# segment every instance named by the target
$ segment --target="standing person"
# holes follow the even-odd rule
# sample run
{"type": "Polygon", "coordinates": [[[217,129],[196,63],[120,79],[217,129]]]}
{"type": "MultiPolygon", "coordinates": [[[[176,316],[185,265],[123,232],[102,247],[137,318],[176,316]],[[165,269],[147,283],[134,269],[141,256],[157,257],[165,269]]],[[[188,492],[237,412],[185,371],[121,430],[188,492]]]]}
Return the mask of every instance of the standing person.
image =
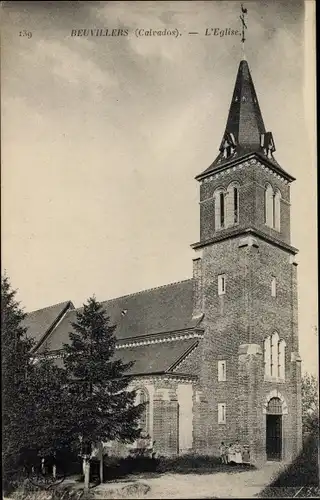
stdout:
{"type": "Polygon", "coordinates": [[[241,447],[239,443],[239,441],[236,441],[234,448],[235,456],[235,462],[238,464],[242,464],[242,458],[241,447]]]}
{"type": "Polygon", "coordinates": [[[247,464],[250,463],[250,450],[248,445],[245,445],[243,448],[242,458],[242,462],[247,464]]]}
{"type": "Polygon", "coordinates": [[[224,463],[227,464],[228,464],[228,446],[226,445],[224,445],[224,456],[223,454],[224,459],[224,463]]]}
{"type": "Polygon", "coordinates": [[[230,464],[234,464],[235,462],[235,456],[234,447],[232,443],[231,442],[228,448],[228,463],[230,464]]]}
{"type": "Polygon", "coordinates": [[[226,464],[227,462],[227,452],[226,447],[224,443],[225,442],[221,442],[220,446],[219,447],[220,459],[222,464],[226,464]]]}

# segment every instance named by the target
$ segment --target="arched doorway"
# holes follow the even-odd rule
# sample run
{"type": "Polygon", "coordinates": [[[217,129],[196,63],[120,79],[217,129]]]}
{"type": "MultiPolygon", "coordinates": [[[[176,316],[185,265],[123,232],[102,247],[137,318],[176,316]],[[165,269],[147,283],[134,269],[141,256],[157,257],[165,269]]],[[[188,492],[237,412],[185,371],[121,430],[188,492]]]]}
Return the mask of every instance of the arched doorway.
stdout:
{"type": "Polygon", "coordinates": [[[281,460],[282,456],[282,402],[279,397],[274,397],[269,400],[266,410],[266,448],[267,460],[281,460]]]}

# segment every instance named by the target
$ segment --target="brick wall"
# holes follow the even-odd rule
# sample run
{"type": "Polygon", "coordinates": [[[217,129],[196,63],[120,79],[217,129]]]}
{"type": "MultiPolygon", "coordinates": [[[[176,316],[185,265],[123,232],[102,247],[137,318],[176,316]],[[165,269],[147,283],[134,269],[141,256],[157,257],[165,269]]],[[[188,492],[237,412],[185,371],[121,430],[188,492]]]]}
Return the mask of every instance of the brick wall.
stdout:
{"type": "Polygon", "coordinates": [[[210,450],[208,444],[208,430],[209,428],[208,423],[212,417],[209,410],[208,402],[203,392],[200,388],[200,386],[194,387],[193,400],[193,406],[194,410],[193,421],[193,448],[196,453],[203,454],[207,454],[210,450]]]}
{"type": "Polygon", "coordinates": [[[159,389],[156,392],[154,396],[154,418],[153,425],[154,447],[154,451],[159,454],[166,456],[177,455],[179,451],[179,408],[177,396],[174,390],[167,393],[159,389]]]}
{"type": "Polygon", "coordinates": [[[193,447],[193,397],[194,389],[192,383],[183,382],[178,379],[173,379],[166,376],[147,379],[143,377],[136,377],[132,382],[130,388],[136,390],[142,388],[148,392],[149,398],[149,403],[148,407],[149,411],[147,419],[150,439],[143,439],[131,444],[124,444],[116,441],[107,444],[107,449],[109,454],[124,456],[128,455],[130,449],[138,448],[141,443],[144,445],[153,445],[153,449],[158,455],[171,456],[190,451],[193,447]]]}
{"type": "Polygon", "coordinates": [[[222,188],[226,189],[231,182],[236,181],[240,184],[239,195],[239,223],[236,227],[240,229],[251,227],[258,229],[269,235],[289,244],[290,242],[290,186],[282,181],[274,174],[259,166],[249,164],[240,168],[238,166],[227,169],[219,175],[219,177],[208,182],[203,182],[200,186],[200,241],[204,241],[209,239],[218,235],[229,234],[230,228],[215,231],[215,211],[213,195],[217,188],[222,188]],[[274,190],[279,189],[281,193],[281,231],[279,232],[265,225],[265,217],[264,206],[265,188],[267,183],[271,184],[274,190]]]}
{"type": "Polygon", "coordinates": [[[299,406],[299,385],[297,371],[291,367],[291,353],[298,350],[297,330],[296,269],[288,252],[259,238],[238,236],[206,246],[202,251],[202,280],[205,336],[200,345],[201,356],[200,380],[207,402],[210,417],[208,421],[208,445],[212,453],[216,453],[221,440],[233,442],[240,434],[245,443],[250,442],[255,456],[265,459],[265,416],[263,412],[263,406],[267,393],[279,386],[289,408],[288,416],[283,417],[285,452],[290,454],[296,449],[300,425],[295,415],[299,406]],[[246,359],[239,365],[238,351],[240,344],[258,344],[263,352],[263,339],[276,330],[286,342],[286,382],[271,381],[265,382],[263,356],[246,359]],[[227,403],[227,424],[218,424],[217,417],[218,403],[227,403]],[[218,359],[226,359],[227,380],[223,383],[218,381],[218,359]],[[218,295],[218,274],[226,273],[226,295],[218,295]],[[271,276],[277,277],[277,297],[271,297],[271,276]]]}
{"type": "Polygon", "coordinates": [[[200,373],[201,361],[202,350],[201,345],[202,345],[202,341],[200,338],[199,344],[187,357],[185,360],[181,362],[177,368],[177,372],[184,374],[197,375],[201,374],[200,373]]]}

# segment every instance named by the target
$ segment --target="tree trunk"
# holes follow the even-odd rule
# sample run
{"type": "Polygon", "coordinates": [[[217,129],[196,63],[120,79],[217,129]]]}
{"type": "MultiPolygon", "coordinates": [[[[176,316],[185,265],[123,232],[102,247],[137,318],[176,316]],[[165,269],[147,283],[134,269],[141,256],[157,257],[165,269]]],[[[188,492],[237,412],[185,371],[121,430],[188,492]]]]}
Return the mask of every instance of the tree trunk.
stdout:
{"type": "Polygon", "coordinates": [[[100,458],[100,469],[99,467],[100,482],[102,485],[103,481],[103,449],[103,444],[101,441],[100,446],[100,454],[99,452],[100,458]]]}
{"type": "Polygon", "coordinates": [[[90,472],[90,461],[89,456],[88,458],[84,458],[83,466],[84,470],[84,492],[88,492],[89,488],[90,472]]]}
{"type": "Polygon", "coordinates": [[[56,478],[56,453],[54,453],[54,462],[52,468],[52,474],[54,481],[56,478]]]}

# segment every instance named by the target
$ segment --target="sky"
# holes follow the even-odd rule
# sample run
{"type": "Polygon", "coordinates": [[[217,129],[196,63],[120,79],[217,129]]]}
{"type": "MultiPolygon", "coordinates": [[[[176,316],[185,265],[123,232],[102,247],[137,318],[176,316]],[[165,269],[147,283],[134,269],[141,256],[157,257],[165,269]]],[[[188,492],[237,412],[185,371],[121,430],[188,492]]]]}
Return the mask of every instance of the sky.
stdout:
{"type": "MultiPolygon", "coordinates": [[[[202,2],[2,2],[1,30],[2,34],[1,111],[2,129],[2,263],[25,310],[30,311],[70,299],[77,308],[94,293],[99,301],[191,277],[193,252],[189,246],[199,239],[199,186],[194,177],[207,168],[216,157],[225,126],[236,75],[241,56],[240,36],[204,36],[207,28],[240,30],[240,2],[218,1],[202,2]],[[128,29],[128,36],[71,37],[72,29],[128,29]],[[181,36],[134,36],[136,29],[178,30],[181,36]],[[199,35],[188,35],[188,31],[197,31],[199,35]]],[[[312,1],[261,1],[247,1],[248,14],[245,50],[267,130],[272,130],[277,150],[275,156],[282,167],[297,179],[291,187],[291,226],[292,245],[298,248],[299,312],[300,348],[304,370],[317,373],[317,247],[314,72],[315,59],[312,35],[313,22],[312,1]]]]}

